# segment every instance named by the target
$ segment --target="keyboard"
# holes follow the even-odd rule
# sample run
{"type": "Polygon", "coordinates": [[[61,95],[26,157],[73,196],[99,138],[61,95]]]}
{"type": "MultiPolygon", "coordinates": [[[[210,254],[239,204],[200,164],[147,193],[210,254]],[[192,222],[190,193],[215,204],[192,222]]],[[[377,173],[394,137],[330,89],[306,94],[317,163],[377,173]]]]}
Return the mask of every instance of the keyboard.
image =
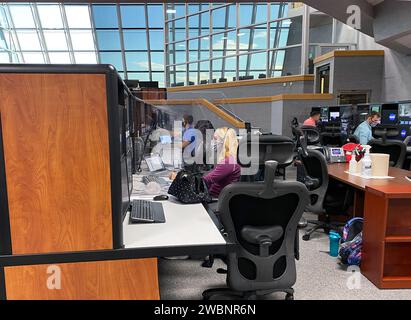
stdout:
{"type": "Polygon", "coordinates": [[[130,222],[135,223],[164,223],[165,219],[163,207],[162,203],[155,202],[144,200],[132,200],[132,208],[130,214],[130,222]]]}
{"type": "Polygon", "coordinates": [[[142,177],[142,182],[145,184],[147,184],[151,182],[155,182],[162,185],[166,184],[168,182],[165,179],[154,175],[147,175],[142,177]]]}

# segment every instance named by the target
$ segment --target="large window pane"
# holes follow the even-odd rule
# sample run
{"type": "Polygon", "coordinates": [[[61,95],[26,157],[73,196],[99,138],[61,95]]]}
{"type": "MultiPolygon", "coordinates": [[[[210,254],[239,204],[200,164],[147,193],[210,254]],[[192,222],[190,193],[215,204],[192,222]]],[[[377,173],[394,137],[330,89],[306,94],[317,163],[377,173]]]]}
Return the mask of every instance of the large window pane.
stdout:
{"type": "Polygon", "coordinates": [[[42,28],[63,28],[63,24],[61,16],[60,9],[58,5],[38,5],[38,10],[41,22],[42,28]]]}
{"type": "Polygon", "coordinates": [[[151,52],[151,67],[152,71],[164,71],[164,54],[161,52],[151,52]]]}
{"type": "MultiPolygon", "coordinates": [[[[120,45],[120,41],[119,32],[115,30],[98,30],[96,31],[97,35],[98,45],[100,50],[119,50],[121,49],[120,45]]],[[[126,39],[125,37],[125,41],[126,43],[126,39]]]]}
{"type": "Polygon", "coordinates": [[[75,60],[77,64],[96,64],[97,62],[96,52],[74,52],[75,60]]]}
{"type": "Polygon", "coordinates": [[[49,53],[50,63],[55,64],[69,64],[71,63],[69,53],[67,52],[51,52],[49,53]]]}
{"type": "Polygon", "coordinates": [[[89,9],[87,5],[65,5],[65,9],[68,23],[69,28],[91,28],[91,25],[89,9]]]}
{"type": "Polygon", "coordinates": [[[164,50],[164,32],[161,30],[151,30],[149,31],[150,43],[150,49],[153,50],[164,50]]]}
{"type": "Polygon", "coordinates": [[[149,73],[147,72],[130,72],[132,73],[127,73],[128,77],[128,79],[135,80],[145,81],[149,81],[149,73]]]}
{"type": "Polygon", "coordinates": [[[124,44],[125,50],[147,50],[147,45],[146,30],[123,30],[124,42],[124,44]]]}
{"type": "Polygon", "coordinates": [[[207,10],[207,12],[203,13],[200,15],[201,25],[201,33],[202,35],[209,34],[210,32],[209,28],[210,26],[210,14],[207,10]]]}
{"type": "Polygon", "coordinates": [[[46,43],[47,49],[50,50],[68,50],[67,42],[66,39],[64,31],[53,31],[49,30],[51,31],[44,31],[44,35],[46,43]]]}
{"type": "Polygon", "coordinates": [[[163,7],[162,5],[148,5],[148,17],[149,27],[152,28],[164,28],[164,24],[163,7]]]}
{"type": "Polygon", "coordinates": [[[286,17],[288,16],[288,4],[286,3],[276,4],[272,3],[271,5],[270,14],[270,20],[274,20],[286,17]]]}
{"type": "Polygon", "coordinates": [[[95,27],[98,28],[117,28],[118,26],[117,9],[115,5],[93,5],[93,12],[95,27]]]}
{"type": "Polygon", "coordinates": [[[146,25],[145,20],[145,12],[144,5],[121,5],[120,10],[121,11],[122,25],[123,28],[145,28],[146,25]]]}
{"type": "Polygon", "coordinates": [[[164,72],[156,72],[152,73],[152,81],[157,81],[159,86],[159,87],[163,87],[165,86],[164,81],[164,72]]]}
{"type": "Polygon", "coordinates": [[[275,69],[277,76],[280,70],[281,72],[281,76],[296,75],[301,73],[301,47],[295,47],[293,48],[289,48],[285,50],[278,50],[270,53],[270,57],[269,64],[270,68],[271,76],[273,76],[273,72],[275,69]]]}
{"type": "Polygon", "coordinates": [[[261,26],[252,27],[239,30],[240,51],[262,50],[267,48],[267,32],[266,25],[259,25],[261,26]]]}
{"type": "Polygon", "coordinates": [[[270,48],[278,48],[297,44],[301,44],[302,38],[302,16],[288,19],[273,23],[271,23],[270,32],[270,48]]]}
{"type": "Polygon", "coordinates": [[[126,58],[127,70],[130,71],[149,71],[148,54],[147,52],[126,52],[125,54],[126,58]]]}
{"type": "Polygon", "coordinates": [[[30,5],[11,5],[9,6],[14,25],[17,28],[35,28],[35,25],[30,5]]]}
{"type": "Polygon", "coordinates": [[[123,68],[122,57],[120,52],[101,52],[100,55],[101,63],[104,64],[112,64],[118,71],[122,71],[124,70],[123,68]]]}
{"type": "Polygon", "coordinates": [[[75,50],[93,50],[95,49],[94,44],[94,39],[91,30],[70,30],[70,32],[73,48],[75,50]]]}
{"type": "Polygon", "coordinates": [[[41,48],[37,33],[38,32],[32,31],[17,31],[17,34],[21,49],[24,50],[41,50],[41,48]]]}

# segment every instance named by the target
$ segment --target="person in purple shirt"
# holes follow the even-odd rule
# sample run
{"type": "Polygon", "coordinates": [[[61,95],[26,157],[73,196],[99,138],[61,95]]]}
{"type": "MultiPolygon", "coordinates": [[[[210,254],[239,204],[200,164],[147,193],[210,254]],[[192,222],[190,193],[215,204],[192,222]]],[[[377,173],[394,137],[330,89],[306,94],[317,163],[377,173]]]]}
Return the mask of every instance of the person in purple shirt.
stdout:
{"type": "Polygon", "coordinates": [[[213,137],[212,145],[217,151],[217,163],[214,168],[203,177],[203,178],[209,189],[211,196],[217,198],[224,187],[239,180],[241,171],[241,167],[237,163],[237,158],[238,140],[235,131],[230,128],[224,127],[216,130],[213,137]]]}
{"type": "MultiPolygon", "coordinates": [[[[211,196],[217,198],[224,187],[239,180],[241,171],[241,167],[237,163],[237,156],[238,142],[236,133],[232,128],[224,127],[216,130],[213,136],[212,142],[212,146],[217,152],[217,162],[213,169],[205,175],[204,174],[203,179],[207,185],[211,196]]],[[[171,180],[175,179],[176,173],[172,172],[170,175],[171,180]]]]}

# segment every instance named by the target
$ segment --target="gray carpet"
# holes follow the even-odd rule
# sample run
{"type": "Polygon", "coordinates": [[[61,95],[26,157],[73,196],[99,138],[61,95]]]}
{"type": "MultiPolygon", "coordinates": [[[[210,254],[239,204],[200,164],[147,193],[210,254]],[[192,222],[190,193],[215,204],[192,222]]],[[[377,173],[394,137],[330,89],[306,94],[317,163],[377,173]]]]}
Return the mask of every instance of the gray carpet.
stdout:
{"type": "MultiPolygon", "coordinates": [[[[337,258],[329,256],[329,237],[320,231],[312,234],[310,241],[302,241],[301,237],[305,230],[300,230],[300,259],[297,263],[297,281],[294,287],[295,291],[295,299],[303,300],[307,299],[316,300],[345,300],[349,299],[358,300],[391,299],[411,300],[411,290],[381,290],[376,287],[366,278],[358,273],[356,289],[346,284],[351,278],[352,274],[338,264],[337,258]]],[[[161,259],[159,263],[159,275],[161,298],[173,300],[196,300],[202,298],[202,292],[208,288],[225,287],[225,275],[215,273],[217,268],[226,268],[221,260],[216,260],[212,269],[201,267],[202,261],[194,260],[167,260],[161,259]]],[[[296,169],[290,165],[287,169],[287,180],[296,180],[296,169]]],[[[284,299],[285,293],[276,293],[266,298],[271,299],[284,299]]],[[[303,215],[309,219],[316,219],[311,213],[303,215]]]]}
{"type": "MultiPolygon", "coordinates": [[[[359,274],[359,289],[349,289],[347,283],[352,275],[339,265],[337,259],[328,255],[328,238],[324,233],[314,233],[310,241],[300,241],[300,259],[297,263],[297,281],[294,287],[295,291],[295,299],[304,300],[308,299],[323,300],[344,300],[348,299],[359,300],[390,299],[396,299],[411,300],[411,290],[381,290],[376,287],[366,278],[359,274]]],[[[181,300],[194,300],[201,299],[201,293],[208,288],[225,287],[225,275],[217,274],[216,269],[224,266],[223,262],[217,259],[212,269],[201,267],[201,260],[167,260],[161,259],[159,263],[160,289],[162,299],[181,300]]],[[[266,298],[271,299],[284,299],[284,293],[276,293],[266,298]]]]}

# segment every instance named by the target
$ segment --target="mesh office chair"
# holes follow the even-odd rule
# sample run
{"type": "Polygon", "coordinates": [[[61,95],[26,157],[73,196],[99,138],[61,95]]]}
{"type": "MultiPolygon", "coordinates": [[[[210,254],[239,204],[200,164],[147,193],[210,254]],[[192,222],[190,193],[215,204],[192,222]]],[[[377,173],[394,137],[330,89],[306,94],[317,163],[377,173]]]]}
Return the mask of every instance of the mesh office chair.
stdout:
{"type": "Polygon", "coordinates": [[[342,223],[331,222],[330,215],[347,215],[347,211],[353,200],[353,193],[351,189],[334,180],[330,181],[328,173],[327,164],[324,154],[316,150],[307,149],[304,139],[302,137],[299,149],[299,157],[304,167],[306,175],[301,181],[305,184],[309,192],[310,202],[306,209],[309,212],[326,215],[324,221],[316,220],[308,220],[307,223],[314,225],[303,235],[302,239],[306,241],[310,239],[312,233],[319,229],[323,229],[327,233],[333,229],[337,229],[342,223]]]}
{"type": "Polygon", "coordinates": [[[320,132],[316,127],[310,126],[302,126],[300,129],[305,138],[307,142],[307,145],[313,146],[315,145],[319,145],[321,141],[321,137],[320,132]]]}
{"type": "Polygon", "coordinates": [[[406,155],[406,159],[404,163],[403,169],[410,170],[411,170],[411,136],[408,136],[404,141],[405,146],[406,144],[406,151],[407,149],[406,155]]]}
{"type": "Polygon", "coordinates": [[[292,164],[294,160],[295,150],[295,143],[291,138],[284,136],[269,134],[260,135],[258,141],[252,140],[250,134],[249,134],[246,139],[241,139],[239,146],[239,151],[237,154],[237,163],[244,168],[250,167],[251,163],[258,163],[260,167],[260,173],[256,176],[242,176],[240,181],[247,181],[251,182],[257,180],[263,180],[265,161],[274,160],[278,163],[277,171],[283,178],[285,181],[286,167],[292,164]],[[258,144],[258,154],[251,154],[253,142],[258,144]],[[242,159],[242,150],[247,150],[248,159],[242,159]],[[244,160],[252,162],[244,163],[244,160]]]}
{"type": "Polygon", "coordinates": [[[332,146],[339,147],[342,145],[343,135],[341,132],[341,125],[339,124],[326,124],[328,125],[324,125],[323,130],[320,135],[321,143],[321,145],[326,146],[332,146]]]}
{"type": "Polygon", "coordinates": [[[383,127],[377,126],[373,131],[373,136],[381,139],[373,139],[368,142],[371,147],[370,153],[382,153],[390,155],[389,164],[392,168],[393,167],[403,168],[405,162],[407,151],[407,144],[399,140],[390,140],[386,138],[398,137],[399,133],[398,128],[394,127],[383,127]]]}
{"type": "Polygon", "coordinates": [[[210,289],[203,292],[204,299],[208,299],[213,296],[226,294],[251,299],[274,292],[278,291],[287,293],[286,299],[293,299],[294,290],[292,288],[296,281],[296,272],[295,261],[296,257],[297,225],[309,201],[308,192],[304,185],[298,182],[274,180],[278,163],[274,161],[267,161],[265,167],[265,183],[256,183],[240,182],[232,184],[224,188],[219,198],[219,209],[221,220],[230,241],[237,243],[237,250],[228,254],[227,259],[227,280],[228,288],[210,289]]]}

